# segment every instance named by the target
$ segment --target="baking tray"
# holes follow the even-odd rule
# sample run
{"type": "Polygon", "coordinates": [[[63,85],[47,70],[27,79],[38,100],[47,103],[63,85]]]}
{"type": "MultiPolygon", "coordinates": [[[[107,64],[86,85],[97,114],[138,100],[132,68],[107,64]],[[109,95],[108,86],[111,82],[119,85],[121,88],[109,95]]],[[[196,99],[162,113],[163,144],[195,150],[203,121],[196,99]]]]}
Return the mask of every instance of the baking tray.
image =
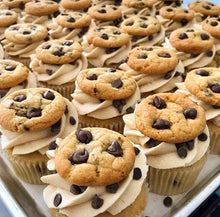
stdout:
{"type": "MultiPolygon", "coordinates": [[[[170,207],[165,207],[163,204],[164,196],[157,195],[153,193],[148,193],[148,200],[144,215],[148,217],[184,217],[188,216],[210,195],[220,186],[220,156],[216,155],[209,155],[208,159],[199,176],[197,180],[190,190],[186,193],[174,196],[171,197],[173,202],[170,207]]],[[[44,202],[42,196],[42,192],[46,185],[36,185],[28,184],[17,178],[5,156],[1,152],[0,157],[0,198],[8,210],[12,217],[50,217],[49,211],[44,202]]]]}

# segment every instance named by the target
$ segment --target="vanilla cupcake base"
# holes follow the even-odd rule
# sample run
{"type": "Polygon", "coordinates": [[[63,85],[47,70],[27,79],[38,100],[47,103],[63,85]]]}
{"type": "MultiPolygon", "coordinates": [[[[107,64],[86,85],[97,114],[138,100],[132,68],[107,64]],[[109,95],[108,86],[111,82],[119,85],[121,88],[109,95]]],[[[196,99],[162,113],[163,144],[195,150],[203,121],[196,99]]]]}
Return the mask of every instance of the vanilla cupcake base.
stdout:
{"type": "Polygon", "coordinates": [[[160,169],[149,166],[148,175],[147,175],[149,186],[150,192],[152,192],[161,195],[170,195],[168,196],[180,194],[185,192],[191,188],[195,182],[207,159],[207,154],[205,154],[201,159],[192,165],[185,167],[176,168],[170,169],[160,169]]]}
{"type": "Polygon", "coordinates": [[[42,155],[38,152],[30,153],[32,154],[20,155],[12,155],[12,149],[5,149],[3,150],[12,166],[16,175],[21,179],[26,182],[32,184],[43,184],[41,180],[40,181],[41,176],[49,174],[53,173],[47,169],[47,164],[48,158],[46,155],[42,155]]]}
{"type": "Polygon", "coordinates": [[[108,119],[103,120],[101,119],[97,119],[92,117],[79,115],[79,128],[90,127],[101,127],[110,129],[116,131],[120,133],[123,133],[124,126],[124,122],[123,121],[122,116],[120,116],[108,119]]]}
{"type": "Polygon", "coordinates": [[[217,126],[210,121],[207,121],[208,129],[209,127],[210,139],[210,154],[212,154],[219,155],[220,153],[220,126],[217,126]]]}
{"type": "MultiPolygon", "coordinates": [[[[146,198],[147,192],[147,188],[146,184],[143,184],[142,189],[140,193],[137,197],[135,201],[129,206],[116,215],[113,215],[108,212],[107,211],[96,216],[94,217],[140,217],[144,216],[143,213],[144,210],[146,206],[147,200],[147,196],[146,198]]],[[[50,209],[50,214],[51,212],[52,217],[70,217],[72,216],[67,216],[59,212],[59,209],[50,209]]]]}

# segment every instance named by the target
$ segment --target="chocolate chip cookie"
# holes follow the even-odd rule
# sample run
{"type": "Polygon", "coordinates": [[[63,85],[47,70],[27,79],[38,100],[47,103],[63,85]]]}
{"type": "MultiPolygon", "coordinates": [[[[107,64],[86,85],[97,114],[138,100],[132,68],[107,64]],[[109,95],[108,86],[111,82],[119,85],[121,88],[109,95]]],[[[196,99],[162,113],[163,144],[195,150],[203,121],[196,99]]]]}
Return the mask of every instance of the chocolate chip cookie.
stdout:
{"type": "Polygon", "coordinates": [[[16,23],[17,22],[17,18],[18,16],[16,12],[11,10],[4,9],[3,11],[1,8],[0,13],[0,27],[7,27],[11,25],[16,23]]]}
{"type": "Polygon", "coordinates": [[[61,0],[60,4],[63,8],[73,10],[83,10],[88,8],[91,4],[91,0],[61,0]]]}
{"type": "Polygon", "coordinates": [[[150,8],[158,1],[156,0],[123,0],[122,2],[125,6],[129,7],[140,8],[144,8],[148,7],[150,8]]]}
{"type": "Polygon", "coordinates": [[[57,92],[53,90],[45,88],[30,88],[16,91],[7,96],[0,104],[0,123],[2,127],[10,131],[16,132],[21,133],[19,132],[32,131],[38,131],[46,128],[51,126],[55,124],[59,121],[63,114],[66,108],[66,103],[63,97],[57,92]]]}
{"type": "Polygon", "coordinates": [[[32,0],[3,0],[3,2],[7,7],[12,8],[17,8],[24,9],[25,4],[31,1],[32,0]]]}
{"type": "Polygon", "coordinates": [[[107,185],[118,182],[127,177],[133,166],[135,158],[135,153],[133,145],[122,134],[103,128],[82,128],[70,134],[62,140],[60,145],[55,154],[55,167],[60,176],[66,179],[71,183],[82,186],[107,185]]]}
{"type": "Polygon", "coordinates": [[[201,26],[202,24],[202,29],[210,33],[213,37],[218,38],[220,38],[220,18],[218,17],[210,17],[208,18],[203,21],[202,20],[201,26]]]}

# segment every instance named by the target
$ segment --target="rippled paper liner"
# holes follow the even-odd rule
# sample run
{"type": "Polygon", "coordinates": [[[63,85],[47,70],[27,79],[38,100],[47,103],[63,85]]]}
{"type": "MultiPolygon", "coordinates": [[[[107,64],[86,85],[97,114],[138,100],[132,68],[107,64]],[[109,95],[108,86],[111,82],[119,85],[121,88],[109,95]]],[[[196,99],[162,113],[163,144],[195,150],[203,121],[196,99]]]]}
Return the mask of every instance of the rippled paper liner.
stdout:
{"type": "Polygon", "coordinates": [[[219,127],[215,125],[210,121],[208,121],[207,124],[209,129],[210,137],[210,154],[214,154],[219,155],[220,153],[220,127],[219,127]]]}
{"type": "Polygon", "coordinates": [[[8,150],[4,150],[4,152],[7,156],[7,157],[11,164],[17,176],[24,181],[31,184],[45,184],[40,180],[41,176],[51,174],[52,172],[47,169],[47,163],[48,159],[46,155],[41,155],[40,153],[36,152],[30,154],[24,155],[12,155],[12,149],[6,149],[8,150]]]}
{"type": "Polygon", "coordinates": [[[25,66],[29,68],[29,67],[31,60],[30,58],[22,58],[11,56],[7,56],[7,58],[21,63],[25,65],[25,66]]]}
{"type": "Polygon", "coordinates": [[[90,127],[100,127],[107,128],[111,130],[116,131],[120,133],[123,133],[124,126],[124,122],[123,121],[122,116],[117,117],[109,119],[104,120],[92,118],[93,117],[83,116],[79,115],[79,128],[90,127]]]}
{"type": "Polygon", "coordinates": [[[71,101],[72,99],[71,94],[74,92],[75,88],[75,82],[71,83],[69,83],[61,85],[50,85],[43,82],[38,82],[37,86],[40,87],[49,88],[54,90],[58,92],[64,97],[70,100],[71,101]]]}
{"type": "Polygon", "coordinates": [[[178,168],[168,169],[159,169],[149,166],[148,176],[148,180],[150,191],[151,192],[161,195],[170,195],[168,196],[180,194],[185,192],[191,188],[195,182],[207,159],[207,154],[205,154],[201,159],[191,166],[178,168]]]}
{"type": "MultiPolygon", "coordinates": [[[[142,189],[140,193],[137,197],[135,201],[129,206],[116,215],[113,215],[108,212],[107,211],[96,216],[94,217],[144,217],[144,211],[146,206],[147,200],[147,186],[148,185],[144,184],[142,185],[142,189]]],[[[50,209],[50,214],[51,212],[52,217],[69,217],[59,212],[59,209],[50,209]]]]}

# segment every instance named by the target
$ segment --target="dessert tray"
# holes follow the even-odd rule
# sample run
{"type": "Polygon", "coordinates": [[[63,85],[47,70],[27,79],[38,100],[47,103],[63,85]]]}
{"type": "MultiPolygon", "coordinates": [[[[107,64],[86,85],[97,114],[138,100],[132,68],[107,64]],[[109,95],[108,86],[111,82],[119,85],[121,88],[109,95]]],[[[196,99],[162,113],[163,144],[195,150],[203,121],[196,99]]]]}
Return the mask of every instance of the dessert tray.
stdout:
{"type": "MultiPolygon", "coordinates": [[[[171,196],[172,203],[169,207],[165,206],[163,202],[166,196],[162,196],[151,193],[148,194],[148,200],[146,208],[144,212],[144,217],[169,217],[173,216],[178,217],[183,217],[188,216],[210,195],[220,186],[220,155],[209,155],[207,161],[198,178],[196,182],[188,192],[175,196],[171,196]]],[[[49,211],[43,199],[42,192],[46,185],[36,185],[28,184],[16,177],[9,163],[1,151],[0,156],[0,198],[8,210],[12,217],[50,217],[49,211]]]]}

